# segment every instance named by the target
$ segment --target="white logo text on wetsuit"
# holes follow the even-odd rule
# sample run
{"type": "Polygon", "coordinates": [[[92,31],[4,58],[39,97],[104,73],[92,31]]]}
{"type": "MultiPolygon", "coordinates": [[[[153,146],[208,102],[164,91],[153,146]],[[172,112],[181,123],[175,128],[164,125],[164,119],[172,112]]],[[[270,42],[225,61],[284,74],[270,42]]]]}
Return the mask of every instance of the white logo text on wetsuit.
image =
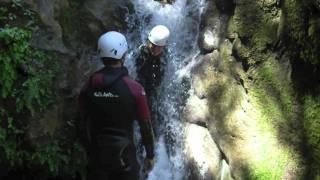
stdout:
{"type": "Polygon", "coordinates": [[[98,92],[94,92],[94,96],[97,97],[113,98],[119,98],[120,96],[116,94],[112,94],[111,92],[106,92],[96,91],[98,92]]]}

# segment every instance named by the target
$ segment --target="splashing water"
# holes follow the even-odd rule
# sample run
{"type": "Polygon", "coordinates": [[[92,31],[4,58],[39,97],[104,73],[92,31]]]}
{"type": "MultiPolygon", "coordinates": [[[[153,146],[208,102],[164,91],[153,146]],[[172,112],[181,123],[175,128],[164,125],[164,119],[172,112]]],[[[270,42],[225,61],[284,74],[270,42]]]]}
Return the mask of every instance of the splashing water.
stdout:
{"type": "Polygon", "coordinates": [[[183,108],[185,99],[188,95],[189,87],[188,77],[191,69],[197,63],[196,61],[200,53],[197,43],[199,31],[199,27],[201,15],[206,5],[205,0],[177,0],[171,5],[164,5],[152,0],[132,0],[136,13],[128,15],[127,20],[129,27],[127,35],[131,51],[126,62],[126,64],[132,76],[136,78],[135,68],[134,63],[138,48],[142,43],[146,42],[148,33],[156,25],[164,25],[168,27],[170,31],[170,38],[168,46],[168,53],[166,57],[168,61],[164,76],[163,81],[158,90],[158,101],[153,104],[153,108],[158,112],[161,118],[157,118],[158,124],[156,128],[157,135],[155,165],[153,170],[149,175],[148,180],[177,180],[188,179],[185,167],[185,159],[183,143],[184,139],[184,123],[181,119],[181,112],[183,108]]]}

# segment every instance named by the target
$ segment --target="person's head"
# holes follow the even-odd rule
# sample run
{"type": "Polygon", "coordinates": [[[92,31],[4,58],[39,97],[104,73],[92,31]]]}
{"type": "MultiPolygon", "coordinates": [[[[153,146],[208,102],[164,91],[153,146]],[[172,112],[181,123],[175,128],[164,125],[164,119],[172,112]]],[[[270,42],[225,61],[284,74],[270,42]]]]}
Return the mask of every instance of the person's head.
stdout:
{"type": "Polygon", "coordinates": [[[110,31],[100,36],[99,40],[98,41],[98,54],[105,66],[114,66],[123,64],[124,58],[126,53],[128,49],[128,47],[126,39],[124,35],[118,32],[112,31],[110,31]]]}
{"type": "Polygon", "coordinates": [[[148,43],[148,47],[150,51],[153,56],[157,56],[161,54],[166,46],[170,35],[170,31],[169,30],[166,26],[162,25],[158,25],[153,28],[152,29],[149,34],[148,37],[149,42],[148,43]]]}

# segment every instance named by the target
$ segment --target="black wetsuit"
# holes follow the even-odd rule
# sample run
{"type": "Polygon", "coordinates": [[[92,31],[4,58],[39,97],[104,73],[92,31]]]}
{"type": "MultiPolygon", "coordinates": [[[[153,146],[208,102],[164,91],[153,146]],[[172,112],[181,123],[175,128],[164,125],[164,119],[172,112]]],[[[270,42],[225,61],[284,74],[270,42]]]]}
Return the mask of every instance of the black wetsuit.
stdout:
{"type": "MultiPolygon", "coordinates": [[[[90,77],[89,81],[82,90],[80,94],[80,107],[81,119],[86,121],[85,126],[88,131],[88,154],[89,152],[88,177],[89,180],[111,180],[115,179],[120,180],[138,180],[139,166],[136,159],[136,151],[133,139],[133,121],[138,120],[140,127],[142,137],[142,141],[146,150],[148,158],[153,158],[154,152],[153,132],[151,127],[149,111],[144,90],[142,86],[128,77],[128,73],[126,67],[116,68],[106,67],[95,73],[90,77]]],[[[84,134],[87,132],[82,130],[84,134]]]]}
{"type": "Polygon", "coordinates": [[[137,70],[138,80],[142,85],[145,89],[147,94],[149,97],[154,95],[156,88],[161,84],[164,73],[164,69],[166,65],[166,60],[165,58],[161,58],[161,56],[153,56],[150,51],[147,47],[146,45],[141,45],[139,48],[139,53],[136,60],[136,66],[137,70]]]}

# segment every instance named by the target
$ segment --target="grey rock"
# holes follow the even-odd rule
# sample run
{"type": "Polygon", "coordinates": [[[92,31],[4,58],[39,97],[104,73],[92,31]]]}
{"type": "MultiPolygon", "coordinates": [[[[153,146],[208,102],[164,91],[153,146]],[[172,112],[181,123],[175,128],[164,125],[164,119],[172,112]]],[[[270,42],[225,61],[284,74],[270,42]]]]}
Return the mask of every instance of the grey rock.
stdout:
{"type": "Polygon", "coordinates": [[[216,179],[231,180],[232,178],[230,172],[229,166],[223,159],[223,157],[217,145],[212,138],[208,130],[205,128],[192,124],[187,124],[185,133],[186,139],[185,145],[186,149],[186,153],[189,164],[188,163],[189,170],[190,168],[191,179],[207,180],[212,179],[216,179]]]}
{"type": "Polygon", "coordinates": [[[188,98],[184,111],[184,118],[187,122],[199,125],[203,127],[207,127],[209,117],[209,113],[208,109],[207,100],[205,99],[201,99],[195,95],[193,95],[188,98]]]}
{"type": "MultiPolygon", "coordinates": [[[[70,53],[70,52],[65,46],[63,42],[62,35],[63,37],[62,28],[59,23],[55,18],[58,13],[56,12],[57,10],[62,7],[57,7],[57,3],[61,1],[53,1],[47,0],[45,1],[39,1],[35,2],[29,1],[30,4],[38,13],[41,21],[45,27],[40,29],[40,28],[36,29],[32,40],[32,43],[35,47],[51,51],[57,51],[61,53],[70,53]]],[[[68,4],[63,4],[66,5],[68,4]]]]}
{"type": "Polygon", "coordinates": [[[125,14],[129,12],[128,5],[129,7],[130,1],[126,0],[102,0],[104,1],[98,0],[87,0],[84,5],[85,9],[89,11],[93,16],[103,24],[105,29],[112,30],[124,30],[126,26],[125,19],[125,14]]]}
{"type": "Polygon", "coordinates": [[[192,69],[192,85],[194,89],[196,95],[201,99],[206,98],[207,96],[207,77],[208,74],[214,73],[215,69],[215,65],[216,65],[219,63],[217,57],[218,56],[217,51],[213,51],[215,52],[207,54],[201,58],[203,59],[198,60],[201,61],[197,66],[192,69]]]}
{"type": "Polygon", "coordinates": [[[215,30],[207,27],[200,35],[199,39],[200,43],[199,45],[202,50],[207,53],[209,53],[213,51],[213,50],[218,48],[219,39],[218,34],[215,30]]]}

